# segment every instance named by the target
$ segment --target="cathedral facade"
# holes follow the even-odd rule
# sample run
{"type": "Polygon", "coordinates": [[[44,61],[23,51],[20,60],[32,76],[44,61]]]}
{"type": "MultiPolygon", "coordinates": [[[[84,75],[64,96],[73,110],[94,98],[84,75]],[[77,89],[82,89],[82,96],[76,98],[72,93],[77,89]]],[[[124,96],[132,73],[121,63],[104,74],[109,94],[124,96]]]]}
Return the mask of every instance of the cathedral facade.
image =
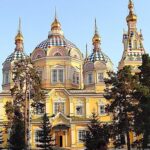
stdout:
{"type": "MultiPolygon", "coordinates": [[[[93,49],[92,53],[83,57],[82,53],[75,44],[71,42],[65,37],[59,21],[56,14],[47,38],[36,46],[36,47],[32,52],[30,56],[36,67],[40,75],[42,83],[42,88],[48,91],[46,97],[46,112],[52,125],[52,134],[58,147],[68,148],[72,150],[79,150],[84,148],[83,140],[87,130],[87,126],[90,121],[90,117],[93,112],[97,113],[102,123],[111,123],[113,118],[113,117],[105,111],[105,107],[109,102],[103,97],[105,87],[104,78],[107,78],[107,71],[113,71],[113,64],[109,57],[105,54],[101,48],[101,38],[98,32],[97,24],[95,19],[95,31],[92,39],[93,49]]],[[[134,73],[138,71],[138,67],[142,62],[142,56],[145,52],[142,42],[143,38],[142,33],[137,31],[136,25],[137,21],[137,17],[134,13],[134,7],[133,2],[129,0],[129,14],[126,19],[128,27],[128,31],[123,33],[123,41],[124,49],[122,57],[119,63],[118,69],[122,68],[126,65],[132,65],[134,73]]],[[[23,35],[20,26],[18,32],[15,38],[15,42],[16,46],[14,52],[9,56],[7,58],[3,64],[3,76],[2,91],[0,94],[0,107],[1,111],[0,118],[0,127],[2,130],[7,122],[7,119],[4,107],[7,101],[13,101],[9,90],[13,87],[12,74],[12,69],[13,65],[16,60],[24,59],[28,56],[24,53],[23,42],[23,35]]],[[[39,108],[35,113],[31,113],[30,138],[31,149],[37,149],[36,146],[39,141],[40,128],[39,128],[44,111],[39,108]]],[[[4,138],[6,141],[7,135],[4,138]]]]}

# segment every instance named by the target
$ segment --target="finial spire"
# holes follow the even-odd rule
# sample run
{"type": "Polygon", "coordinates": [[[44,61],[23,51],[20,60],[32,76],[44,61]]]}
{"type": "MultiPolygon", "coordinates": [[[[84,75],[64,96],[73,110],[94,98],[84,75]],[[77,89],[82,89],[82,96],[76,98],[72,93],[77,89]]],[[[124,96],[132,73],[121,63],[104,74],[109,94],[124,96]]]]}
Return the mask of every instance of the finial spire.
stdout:
{"type": "Polygon", "coordinates": [[[19,23],[18,32],[21,32],[21,18],[19,16],[19,23]]]}
{"type": "Polygon", "coordinates": [[[98,30],[97,26],[96,17],[95,19],[95,34],[98,34],[98,30]]]}
{"type": "Polygon", "coordinates": [[[55,19],[57,19],[57,11],[55,6],[55,19]]]}
{"type": "Polygon", "coordinates": [[[88,46],[86,42],[86,58],[88,58],[88,46]]]}

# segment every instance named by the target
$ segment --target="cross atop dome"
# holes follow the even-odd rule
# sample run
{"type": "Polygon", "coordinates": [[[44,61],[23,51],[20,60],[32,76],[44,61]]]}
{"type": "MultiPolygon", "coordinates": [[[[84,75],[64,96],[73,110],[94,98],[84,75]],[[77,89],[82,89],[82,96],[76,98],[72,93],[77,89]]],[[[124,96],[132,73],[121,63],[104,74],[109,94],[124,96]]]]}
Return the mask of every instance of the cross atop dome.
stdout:
{"type": "Polygon", "coordinates": [[[19,21],[18,32],[15,38],[16,49],[14,50],[19,51],[23,51],[23,40],[24,40],[21,30],[21,18],[19,18],[19,21]]]}
{"type": "Polygon", "coordinates": [[[95,20],[95,32],[92,40],[94,48],[94,50],[95,52],[100,50],[101,39],[99,35],[97,26],[96,19],[95,20]]]}
{"type": "Polygon", "coordinates": [[[129,10],[129,14],[126,19],[128,23],[129,22],[134,22],[132,21],[136,22],[137,21],[137,17],[135,13],[134,12],[134,4],[132,0],[129,0],[128,8],[129,10]]]}
{"type": "MultiPolygon", "coordinates": [[[[55,7],[55,15],[54,20],[51,25],[51,33],[52,35],[55,34],[63,35],[63,32],[61,28],[61,25],[58,19],[56,9],[55,7]]],[[[49,34],[49,36],[50,36],[50,35],[49,34]]]]}

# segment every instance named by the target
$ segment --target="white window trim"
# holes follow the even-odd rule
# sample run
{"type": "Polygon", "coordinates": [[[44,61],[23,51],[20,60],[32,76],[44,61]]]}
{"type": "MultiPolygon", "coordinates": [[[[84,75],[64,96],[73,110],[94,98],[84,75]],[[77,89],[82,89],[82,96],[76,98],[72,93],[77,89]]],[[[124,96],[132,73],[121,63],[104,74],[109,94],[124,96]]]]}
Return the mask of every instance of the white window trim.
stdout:
{"type": "Polygon", "coordinates": [[[87,80],[86,78],[87,84],[93,84],[93,74],[92,72],[88,72],[86,76],[87,80]],[[91,74],[92,76],[92,82],[89,82],[89,74],[91,74]]]}
{"type": "Polygon", "coordinates": [[[59,99],[55,99],[53,102],[53,114],[57,115],[55,113],[55,103],[60,103],[58,102],[63,103],[64,103],[64,114],[66,114],[66,103],[65,99],[61,98],[57,98],[59,99]]]}
{"type": "Polygon", "coordinates": [[[78,85],[79,85],[80,81],[80,76],[79,72],[74,72],[72,78],[72,83],[78,85]],[[77,76],[79,78],[77,81],[77,76]],[[75,76],[75,81],[74,79],[75,76]],[[78,83],[76,82],[78,81],[78,83]]]}
{"type": "Polygon", "coordinates": [[[97,79],[98,83],[100,83],[104,82],[104,72],[98,72],[97,75],[97,79]],[[102,73],[103,75],[103,81],[99,81],[99,74],[102,73]]]}
{"type": "Polygon", "coordinates": [[[38,144],[39,142],[36,141],[36,132],[41,131],[43,130],[39,129],[36,129],[34,132],[34,143],[38,144]]]}
{"type": "Polygon", "coordinates": [[[65,79],[65,75],[64,77],[65,73],[65,69],[63,68],[52,68],[51,71],[51,82],[52,84],[63,83],[64,83],[65,79]],[[59,78],[59,70],[63,70],[63,81],[61,82],[58,80],[59,78]],[[55,83],[53,80],[53,70],[57,70],[57,80],[55,83]]]}
{"type": "Polygon", "coordinates": [[[79,130],[78,128],[77,135],[77,139],[78,143],[83,143],[83,141],[79,140],[79,132],[81,131],[85,131],[86,132],[88,131],[84,128],[80,128],[79,130]]]}
{"type": "Polygon", "coordinates": [[[84,116],[85,114],[85,110],[83,102],[82,104],[77,104],[75,107],[75,112],[76,116],[84,116]],[[82,114],[77,114],[77,109],[76,111],[77,106],[82,106],[82,114]]]}
{"type": "Polygon", "coordinates": [[[100,117],[101,116],[106,116],[107,114],[105,110],[105,113],[102,114],[101,111],[100,106],[105,106],[103,107],[107,106],[103,103],[99,103],[98,108],[100,117]]]}

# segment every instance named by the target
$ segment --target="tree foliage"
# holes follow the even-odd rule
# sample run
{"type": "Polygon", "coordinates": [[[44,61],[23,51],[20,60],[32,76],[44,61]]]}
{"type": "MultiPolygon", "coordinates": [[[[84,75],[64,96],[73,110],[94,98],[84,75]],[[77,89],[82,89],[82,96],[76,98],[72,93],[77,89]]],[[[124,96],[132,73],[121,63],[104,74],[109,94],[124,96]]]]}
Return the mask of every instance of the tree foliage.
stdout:
{"type": "MultiPolygon", "coordinates": [[[[144,54],[142,58],[142,65],[138,68],[140,69],[140,73],[138,74],[137,75],[139,79],[139,82],[137,82],[136,91],[134,96],[138,101],[138,110],[135,114],[135,131],[137,135],[143,134],[143,139],[141,140],[143,149],[147,148],[150,148],[150,145],[148,146],[148,144],[150,144],[150,57],[148,54],[144,54]]],[[[138,142],[137,140],[136,142],[138,142]]]]}
{"type": "Polygon", "coordinates": [[[41,148],[39,149],[48,150],[53,150],[54,143],[54,139],[52,137],[51,130],[52,132],[52,127],[49,121],[49,119],[46,113],[45,113],[43,117],[43,119],[41,123],[41,131],[39,135],[39,144],[38,142],[37,147],[41,148]]]}
{"type": "Polygon", "coordinates": [[[137,81],[136,77],[132,75],[130,66],[125,66],[123,69],[118,71],[117,73],[111,72],[108,73],[109,76],[108,79],[105,79],[106,87],[105,92],[107,93],[104,95],[106,99],[110,100],[110,104],[108,107],[108,111],[113,114],[113,136],[115,140],[114,142],[116,145],[117,146],[121,146],[122,142],[121,141],[123,135],[126,135],[127,139],[127,146],[128,150],[132,149],[131,148],[129,132],[133,131],[134,117],[134,112],[135,112],[137,108],[136,109],[137,102],[133,95],[135,88],[136,83],[137,81]]]}
{"type": "Polygon", "coordinates": [[[84,144],[86,148],[86,150],[98,150],[96,149],[101,146],[98,145],[105,146],[108,144],[109,140],[109,126],[106,124],[101,124],[98,117],[95,113],[92,113],[92,115],[90,123],[88,126],[88,130],[85,136],[84,144]]]}
{"type": "Polygon", "coordinates": [[[3,131],[1,129],[0,134],[0,149],[2,149],[3,145],[2,145],[4,141],[3,140],[3,131]]]}
{"type": "Polygon", "coordinates": [[[25,141],[24,136],[25,132],[24,127],[24,123],[22,115],[19,108],[16,108],[14,112],[15,112],[14,114],[12,126],[10,132],[10,136],[8,140],[9,142],[9,148],[15,150],[21,150],[25,149],[25,141]]]}
{"type": "MultiPolygon", "coordinates": [[[[32,63],[30,58],[25,58],[27,59],[23,59],[15,61],[13,65],[12,76],[13,76],[12,81],[13,79],[13,87],[10,89],[12,97],[13,97],[13,101],[8,101],[5,106],[5,108],[8,120],[8,124],[7,128],[11,128],[13,130],[13,135],[18,135],[16,134],[18,133],[14,134],[16,132],[18,132],[18,130],[15,131],[16,127],[15,120],[16,120],[18,124],[22,122],[16,118],[15,114],[17,109],[19,108],[20,113],[24,122],[24,125],[26,134],[24,134],[26,143],[27,144],[29,129],[29,120],[30,120],[29,111],[30,106],[32,106],[34,110],[38,105],[38,108],[40,104],[43,108],[45,104],[45,94],[42,88],[41,87],[41,81],[40,76],[33,63],[32,63]]],[[[19,125],[22,126],[22,124],[19,125]]]]}

